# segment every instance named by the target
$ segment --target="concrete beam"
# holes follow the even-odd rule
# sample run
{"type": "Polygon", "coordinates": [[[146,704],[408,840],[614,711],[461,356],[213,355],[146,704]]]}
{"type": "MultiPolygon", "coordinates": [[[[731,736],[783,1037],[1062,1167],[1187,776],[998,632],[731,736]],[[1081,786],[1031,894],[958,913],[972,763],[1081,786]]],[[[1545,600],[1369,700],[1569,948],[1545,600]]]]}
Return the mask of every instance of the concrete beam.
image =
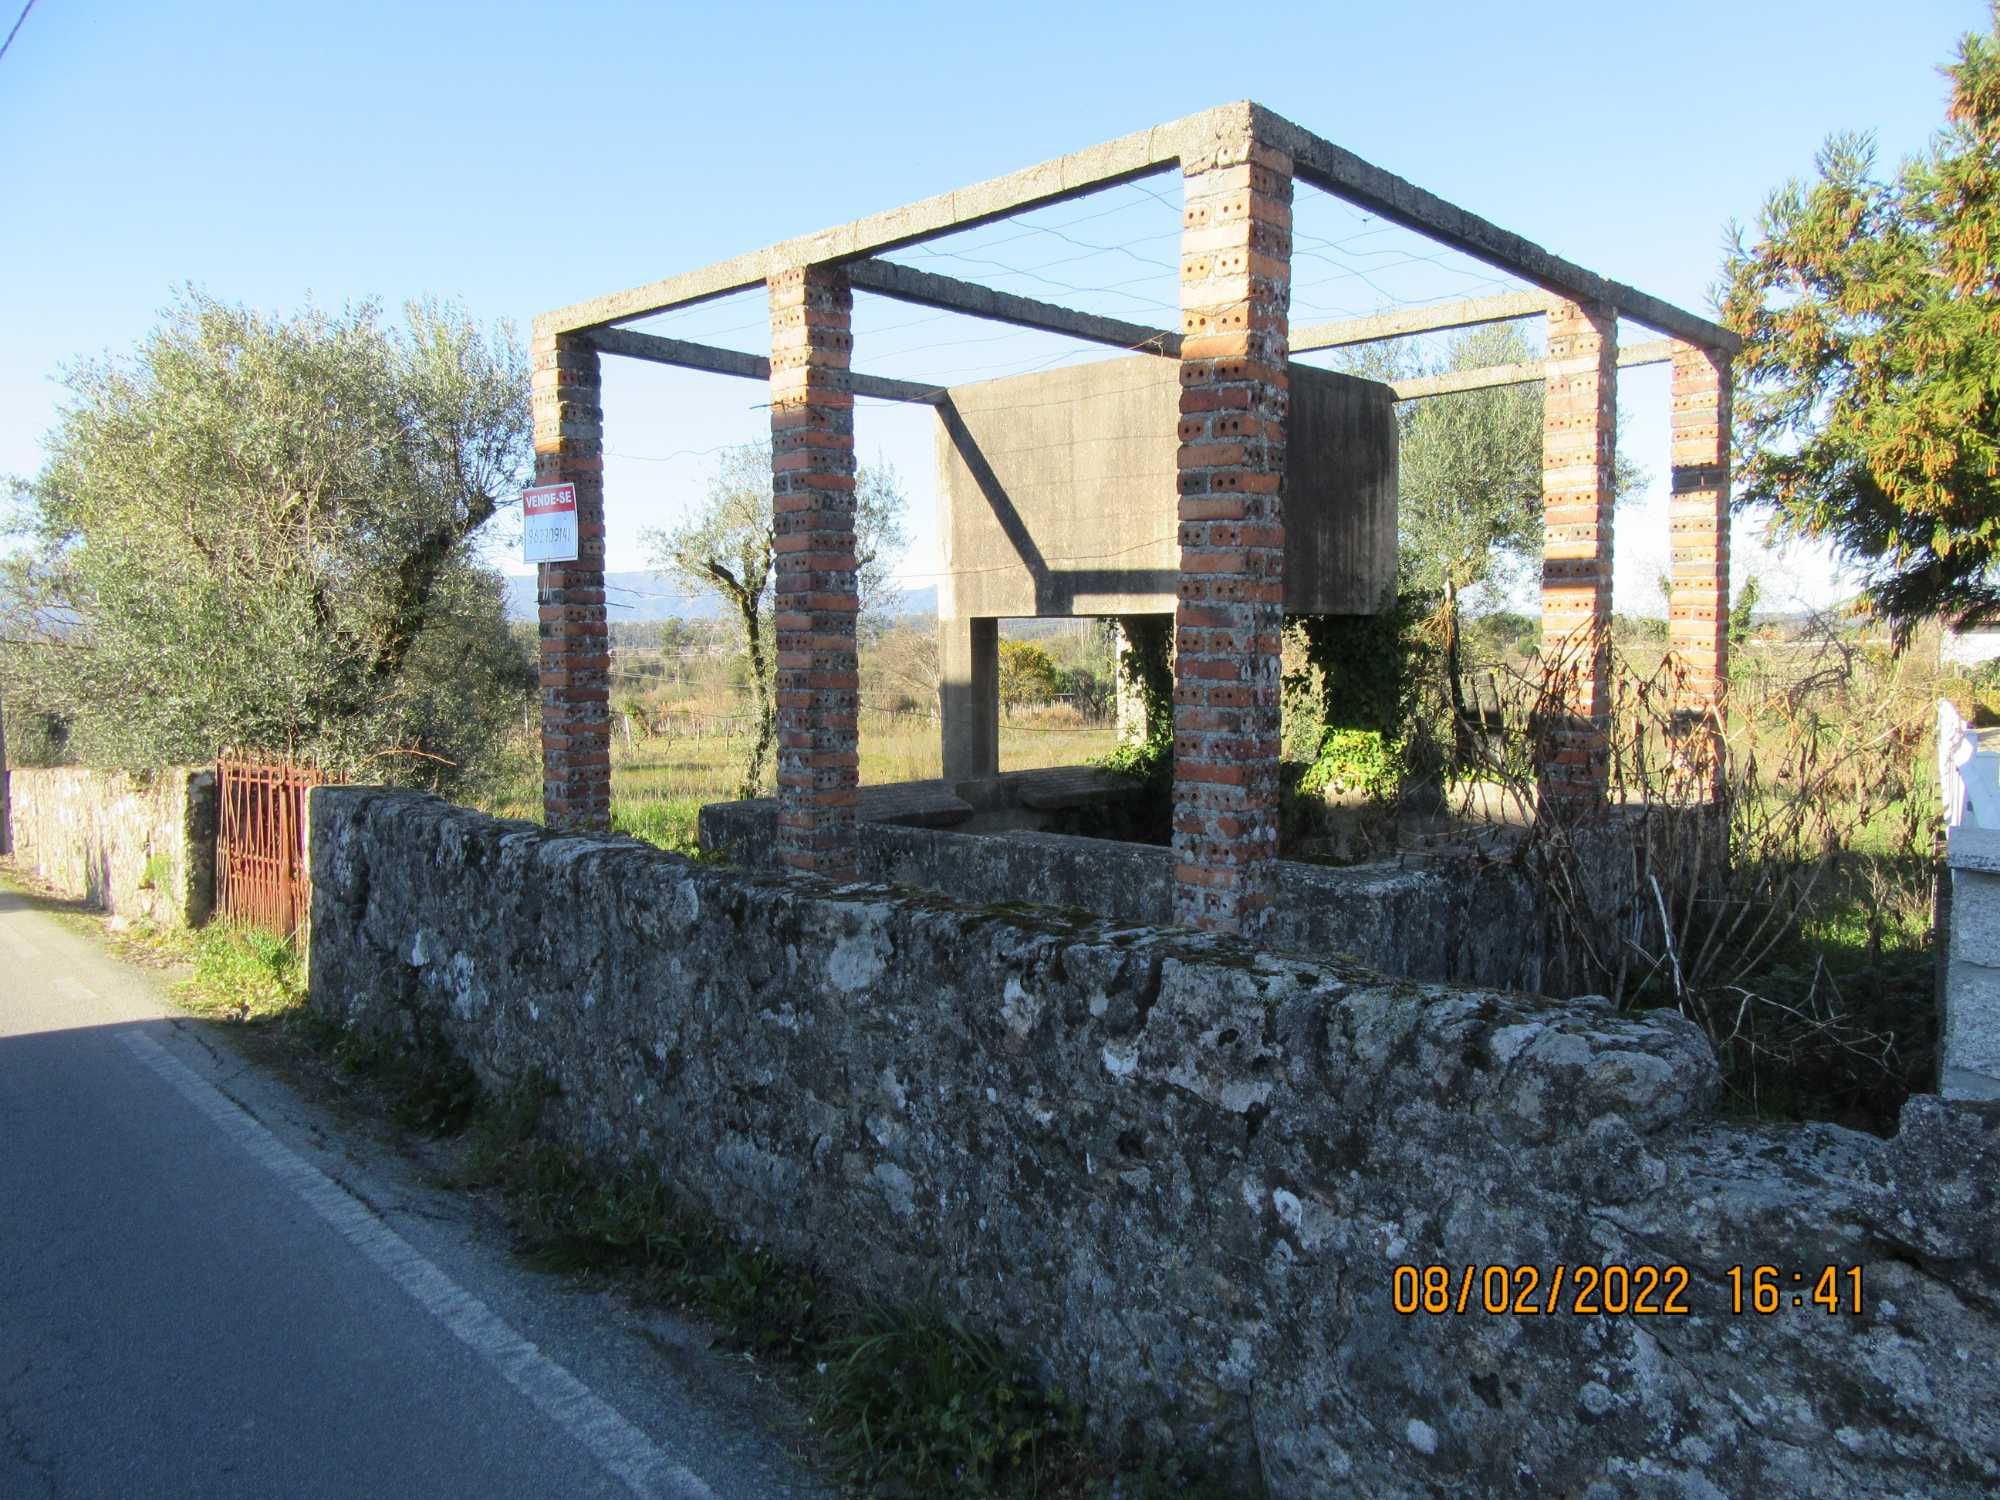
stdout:
{"type": "MultiPolygon", "coordinates": [[[[1399,401],[1510,385],[1538,383],[1547,379],[1543,361],[1532,361],[1453,372],[1389,383],[1399,401]]],[[[1655,340],[1623,347],[1618,350],[1616,363],[1621,369],[1672,362],[1673,340],[1655,340]]]]}
{"type": "Polygon", "coordinates": [[[537,328],[556,332],[597,327],[699,302],[761,284],[775,270],[869,256],[1065,200],[1172,168],[1188,120],[1141,131],[1009,174],[759,250],[707,267],[559,309],[537,319],[537,328]]]}
{"type": "Polygon", "coordinates": [[[1733,355],[1740,351],[1739,336],[1719,325],[1627,285],[1600,276],[1372,164],[1259,106],[1245,102],[1210,113],[1247,112],[1256,137],[1292,157],[1297,178],[1481,261],[1517,275],[1565,299],[1610,306],[1623,317],[1694,344],[1733,355]]]}
{"type": "Polygon", "coordinates": [[[1139,352],[1179,356],[1180,334],[1083,312],[886,261],[870,259],[851,264],[847,269],[853,287],[910,303],[938,308],[1139,352]]]}
{"type": "Polygon", "coordinates": [[[649,334],[620,329],[605,328],[590,330],[584,338],[602,352],[657,363],[768,382],[771,362],[766,357],[649,334]]]}
{"type": "MultiPolygon", "coordinates": [[[[597,328],[583,335],[600,352],[680,367],[768,382],[771,363],[767,357],[623,329],[597,328]]],[[[922,383],[851,372],[847,378],[852,395],[896,401],[936,405],[945,398],[944,388],[922,383]]]]}
{"type": "Polygon", "coordinates": [[[535,319],[538,334],[600,328],[760,285],[774,272],[803,265],[853,261],[1188,164],[1209,162],[1249,135],[1291,156],[1298,178],[1565,298],[1609,305],[1633,321],[1694,344],[1734,355],[1741,341],[1727,329],[1622,283],[1607,280],[1373,165],[1252,102],[1225,105],[1019,171],[632,289],[564,307],[535,319]]]}
{"type": "Polygon", "coordinates": [[[1369,317],[1306,325],[1293,330],[1290,347],[1294,353],[1384,340],[1427,332],[1477,326],[1545,314],[1552,299],[1543,292],[1518,292],[1383,313],[1369,317]]]}

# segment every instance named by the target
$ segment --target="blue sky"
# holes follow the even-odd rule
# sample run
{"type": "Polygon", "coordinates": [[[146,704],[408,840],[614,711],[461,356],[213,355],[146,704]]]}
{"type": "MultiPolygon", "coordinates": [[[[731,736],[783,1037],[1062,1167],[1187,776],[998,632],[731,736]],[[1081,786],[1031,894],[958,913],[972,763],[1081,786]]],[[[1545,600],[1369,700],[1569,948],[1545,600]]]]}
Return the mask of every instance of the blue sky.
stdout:
{"type": "MultiPolygon", "coordinates": [[[[32,472],[61,394],[52,377],[67,359],[131,346],[184,281],[267,310],[439,294],[524,330],[536,311],[658,277],[1018,167],[1234,98],[1254,98],[1371,160],[1601,273],[1705,312],[1728,219],[1747,219],[1834,129],[1873,129],[1888,160],[1918,149],[1941,123],[1947,87],[1936,70],[1988,12],[1973,0],[1675,5],[1321,4],[1280,13],[1205,5],[946,7],[874,5],[148,4],[39,0],[0,68],[0,170],[12,227],[0,245],[0,474],[32,472]]],[[[898,258],[1146,323],[1171,317],[1176,183],[1159,178],[898,258]]],[[[642,527],[671,524],[700,493],[714,448],[763,433],[762,390],[746,382],[613,363],[606,396],[611,565],[643,566],[642,527]]],[[[1492,273],[1302,188],[1293,316],[1301,321],[1495,289],[1492,273]]],[[[857,368],[939,383],[1003,375],[1102,352],[863,297],[857,311],[857,368]]],[[[1665,376],[1631,371],[1621,385],[1627,449],[1654,473],[1653,493],[1619,518],[1620,608],[1657,609],[1652,580],[1664,562],[1665,376]]],[[[925,582],[936,566],[928,412],[870,405],[857,417],[862,452],[895,463],[914,502],[908,577],[925,582]]],[[[660,329],[753,350],[764,347],[762,299],[752,294],[658,320],[660,329]]],[[[1833,587],[1814,558],[1759,559],[1746,547],[1738,571],[1761,570],[1772,602],[1833,587]]]]}

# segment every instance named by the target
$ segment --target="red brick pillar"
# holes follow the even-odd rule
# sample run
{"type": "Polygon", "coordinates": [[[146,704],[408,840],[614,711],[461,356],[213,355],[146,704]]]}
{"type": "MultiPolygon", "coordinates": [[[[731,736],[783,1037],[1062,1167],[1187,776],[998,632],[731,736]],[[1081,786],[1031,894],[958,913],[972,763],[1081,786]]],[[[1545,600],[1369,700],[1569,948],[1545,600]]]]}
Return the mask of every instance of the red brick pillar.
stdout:
{"type": "Polygon", "coordinates": [[[1708,764],[1715,775],[1721,772],[1715,713],[1722,700],[1727,674],[1727,623],[1730,583],[1730,450],[1732,367],[1728,354],[1676,341],[1673,347],[1671,495],[1670,502],[1671,563],[1669,643],[1687,675],[1690,708],[1708,725],[1708,764]]]}
{"type": "Polygon", "coordinates": [[[1549,311],[1544,436],[1545,539],[1543,577],[1543,659],[1545,672],[1557,686],[1554,721],[1541,726],[1544,763],[1537,767],[1541,796],[1579,806],[1602,802],[1608,781],[1608,709],[1613,553],[1613,488],[1616,398],[1616,320],[1611,310],[1559,301],[1549,311]]]}
{"type": "Polygon", "coordinates": [[[776,560],[779,854],[790,867],[841,878],[855,871],[854,817],[858,786],[855,489],[853,403],[849,385],[852,293],[844,270],[815,265],[776,274],[769,281],[772,336],[771,407],[776,560]]]}
{"type": "Polygon", "coordinates": [[[1280,651],[1284,538],[1283,481],[1286,433],[1292,162],[1246,135],[1205,160],[1186,161],[1181,273],[1183,332],[1178,467],[1180,560],[1174,689],[1174,920],[1256,937],[1275,896],[1280,744],[1280,651]]]}
{"type": "Polygon", "coordinates": [[[536,329],[533,346],[532,398],[536,484],[574,483],[577,499],[578,557],[574,562],[539,564],[538,579],[543,804],[546,824],[554,830],[604,832],[610,829],[609,661],[604,588],[604,525],[601,384],[598,351],[581,338],[536,329]]]}

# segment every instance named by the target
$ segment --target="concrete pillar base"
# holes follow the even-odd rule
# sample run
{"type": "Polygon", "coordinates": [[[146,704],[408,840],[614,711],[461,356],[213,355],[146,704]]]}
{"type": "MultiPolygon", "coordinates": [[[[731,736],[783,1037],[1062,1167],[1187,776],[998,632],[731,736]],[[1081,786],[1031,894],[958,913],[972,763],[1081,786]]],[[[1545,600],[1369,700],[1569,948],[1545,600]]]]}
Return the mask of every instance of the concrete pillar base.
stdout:
{"type": "Polygon", "coordinates": [[[992,777],[999,773],[999,687],[998,620],[990,618],[941,618],[939,622],[940,722],[943,778],[948,782],[992,777]]]}

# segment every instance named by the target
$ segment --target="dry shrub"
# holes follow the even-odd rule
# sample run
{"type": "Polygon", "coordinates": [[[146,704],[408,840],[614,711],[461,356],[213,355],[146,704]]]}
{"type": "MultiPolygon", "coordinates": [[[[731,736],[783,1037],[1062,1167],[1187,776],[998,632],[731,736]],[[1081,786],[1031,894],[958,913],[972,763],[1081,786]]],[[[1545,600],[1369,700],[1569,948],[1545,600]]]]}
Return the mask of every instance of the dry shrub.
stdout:
{"type": "Polygon", "coordinates": [[[1543,888],[1574,989],[1599,990],[1624,1007],[1674,1005],[1713,1040],[1735,1105],[1756,1116],[1830,1118],[1890,1129],[1903,1096],[1928,1085],[1935,1025],[1928,944],[1940,820],[1930,746],[1933,678],[1919,660],[1868,647],[1830,621],[1817,621],[1797,639],[1746,661],[1729,687],[1725,713],[1707,706],[1681,660],[1669,653],[1648,672],[1614,656],[1607,739],[1608,807],[1538,797],[1531,767],[1547,757],[1587,654],[1570,651],[1538,675],[1516,674],[1505,733],[1477,738],[1471,773],[1456,783],[1464,811],[1475,798],[1528,827],[1513,855],[1543,888]],[[1617,864],[1606,866],[1607,829],[1618,842],[1617,864]]]}

